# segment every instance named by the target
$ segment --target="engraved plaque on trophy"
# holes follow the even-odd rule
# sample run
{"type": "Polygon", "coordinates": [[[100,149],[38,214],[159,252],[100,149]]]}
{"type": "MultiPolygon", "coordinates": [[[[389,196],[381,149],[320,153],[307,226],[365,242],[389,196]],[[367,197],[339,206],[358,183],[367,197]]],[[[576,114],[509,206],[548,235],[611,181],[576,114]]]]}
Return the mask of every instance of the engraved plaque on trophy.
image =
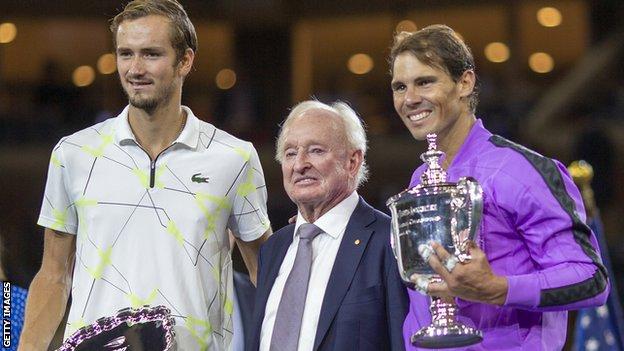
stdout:
{"type": "Polygon", "coordinates": [[[122,309],[114,316],[101,318],[89,325],[80,328],[69,337],[57,351],[74,351],[93,350],[116,351],[145,351],[149,350],[160,351],[176,351],[174,329],[175,321],[171,315],[170,310],[164,306],[157,306],[153,307],[145,306],[138,309],[128,308],[122,309]]]}
{"type": "MultiPolygon", "coordinates": [[[[422,258],[418,251],[421,245],[427,245],[433,241],[440,243],[450,254],[455,256],[459,262],[466,262],[471,259],[467,249],[467,241],[475,239],[482,215],[483,203],[481,186],[474,179],[467,177],[460,178],[457,183],[448,182],[446,173],[440,164],[445,154],[437,149],[435,134],[428,134],[427,139],[429,144],[428,150],[421,155],[421,159],[428,165],[421,177],[421,184],[406,190],[388,199],[387,203],[392,215],[392,245],[402,279],[411,284],[410,278],[414,273],[428,278],[434,283],[442,280],[422,258]]],[[[457,307],[454,301],[446,300],[433,296],[431,302],[432,324],[423,328],[411,336],[412,345],[424,348],[445,348],[466,346],[482,341],[482,332],[458,322],[456,316],[457,307]]]]}

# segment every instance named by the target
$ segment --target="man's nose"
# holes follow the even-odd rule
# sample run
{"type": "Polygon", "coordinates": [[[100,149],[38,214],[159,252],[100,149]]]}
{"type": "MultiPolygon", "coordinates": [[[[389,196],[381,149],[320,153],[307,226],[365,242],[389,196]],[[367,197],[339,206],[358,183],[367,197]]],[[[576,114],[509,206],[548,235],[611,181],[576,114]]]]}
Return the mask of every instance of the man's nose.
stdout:
{"type": "Polygon", "coordinates": [[[303,173],[306,169],[310,167],[310,162],[309,164],[308,156],[306,152],[298,152],[295,158],[294,163],[294,171],[298,173],[303,173]]]}
{"type": "Polygon", "coordinates": [[[132,75],[142,75],[144,72],[145,68],[144,63],[141,57],[137,56],[132,59],[128,72],[128,73],[132,75]]]}
{"type": "Polygon", "coordinates": [[[405,97],[406,101],[406,104],[409,105],[419,104],[422,100],[422,98],[419,90],[415,88],[411,87],[408,87],[406,93],[405,97]]]}

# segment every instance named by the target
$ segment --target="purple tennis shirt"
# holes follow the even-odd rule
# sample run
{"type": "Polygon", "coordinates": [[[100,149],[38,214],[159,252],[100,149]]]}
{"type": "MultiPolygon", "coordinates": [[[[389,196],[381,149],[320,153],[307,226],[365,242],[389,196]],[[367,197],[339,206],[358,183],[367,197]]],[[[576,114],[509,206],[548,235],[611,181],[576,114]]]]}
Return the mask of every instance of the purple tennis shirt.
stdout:
{"type": "MultiPolygon", "coordinates": [[[[484,341],[460,350],[560,350],[566,341],[567,310],[604,304],[609,293],[609,283],[600,256],[596,238],[585,222],[585,212],[580,194],[563,164],[491,133],[483,127],[481,120],[477,120],[447,171],[449,181],[456,182],[461,176],[470,176],[476,179],[483,188],[484,208],[479,234],[475,240],[487,256],[494,273],[507,278],[509,289],[505,304],[498,306],[457,299],[461,321],[483,331],[484,341]]],[[[403,327],[406,350],[419,350],[410,343],[410,335],[431,322],[429,307],[430,299],[409,288],[410,308],[403,327]]],[[[419,184],[424,165],[414,171],[409,187],[419,184]]]]}

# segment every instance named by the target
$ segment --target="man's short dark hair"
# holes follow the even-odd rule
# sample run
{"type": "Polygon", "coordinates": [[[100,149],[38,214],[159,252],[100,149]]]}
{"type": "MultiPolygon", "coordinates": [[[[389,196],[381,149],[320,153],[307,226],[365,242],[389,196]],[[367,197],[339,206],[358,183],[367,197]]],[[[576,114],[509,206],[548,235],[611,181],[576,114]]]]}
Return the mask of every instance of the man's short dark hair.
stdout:
{"type": "Polygon", "coordinates": [[[120,24],[127,20],[133,20],[152,15],[159,15],[167,18],[170,22],[170,37],[171,43],[176,52],[177,63],[181,60],[184,55],[185,51],[189,48],[196,52],[198,48],[196,31],[186,12],[180,3],[175,0],[133,0],[126,5],[123,10],[111,20],[110,30],[113,34],[113,39],[114,47],[116,47],[116,36],[120,24]]]}

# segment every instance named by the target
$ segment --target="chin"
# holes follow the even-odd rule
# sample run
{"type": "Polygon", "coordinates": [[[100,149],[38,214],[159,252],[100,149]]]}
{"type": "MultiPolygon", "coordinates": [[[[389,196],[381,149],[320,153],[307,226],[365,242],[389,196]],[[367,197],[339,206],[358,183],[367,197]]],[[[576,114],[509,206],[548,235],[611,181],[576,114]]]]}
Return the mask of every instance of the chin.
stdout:
{"type": "Polygon", "coordinates": [[[295,192],[289,195],[289,196],[293,202],[299,205],[300,204],[304,204],[317,203],[322,197],[315,193],[301,192],[295,192]]]}
{"type": "Polygon", "coordinates": [[[426,132],[422,129],[424,128],[417,128],[412,125],[408,122],[403,121],[406,128],[415,140],[424,140],[426,137],[426,132]]]}
{"type": "Polygon", "coordinates": [[[158,106],[158,102],[155,100],[151,99],[131,98],[129,101],[131,105],[139,109],[148,110],[153,110],[158,106]]]}
{"type": "Polygon", "coordinates": [[[426,140],[426,135],[430,133],[419,129],[420,130],[417,130],[409,129],[409,131],[412,136],[415,140],[422,141],[426,140]]]}
{"type": "Polygon", "coordinates": [[[319,196],[310,195],[304,194],[293,194],[292,198],[294,202],[303,204],[308,203],[312,203],[316,202],[319,198],[319,196]]]}

